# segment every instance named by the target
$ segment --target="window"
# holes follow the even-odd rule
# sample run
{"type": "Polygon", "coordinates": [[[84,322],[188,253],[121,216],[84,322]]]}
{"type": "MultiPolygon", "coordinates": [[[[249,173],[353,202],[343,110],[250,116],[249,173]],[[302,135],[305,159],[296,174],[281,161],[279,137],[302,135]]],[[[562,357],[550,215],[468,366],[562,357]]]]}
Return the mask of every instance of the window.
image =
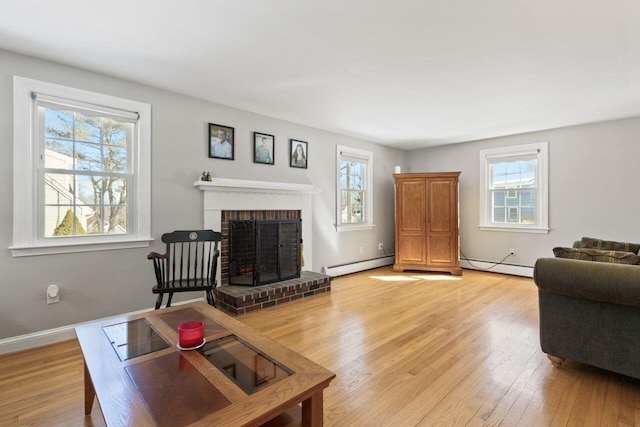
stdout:
{"type": "Polygon", "coordinates": [[[150,238],[150,105],[128,100],[15,76],[14,81],[14,240],[11,248],[13,256],[23,256],[148,246],[150,238]]]}
{"type": "Polygon", "coordinates": [[[342,146],[337,146],[337,201],[336,226],[338,231],[349,231],[373,228],[372,189],[372,173],[373,153],[368,151],[360,150],[342,146]]]}
{"type": "Polygon", "coordinates": [[[533,232],[544,233],[548,232],[548,142],[485,150],[480,151],[480,181],[481,185],[480,210],[480,229],[533,232]]]}

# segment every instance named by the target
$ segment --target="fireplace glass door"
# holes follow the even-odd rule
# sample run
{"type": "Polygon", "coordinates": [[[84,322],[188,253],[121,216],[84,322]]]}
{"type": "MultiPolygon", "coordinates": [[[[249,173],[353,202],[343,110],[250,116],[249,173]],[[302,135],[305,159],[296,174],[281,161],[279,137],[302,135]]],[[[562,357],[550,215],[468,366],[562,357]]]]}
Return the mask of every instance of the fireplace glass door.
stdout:
{"type": "Polygon", "coordinates": [[[299,218],[292,220],[239,220],[230,222],[230,244],[229,285],[244,285],[255,286],[300,277],[300,256],[301,222],[299,218]]]}

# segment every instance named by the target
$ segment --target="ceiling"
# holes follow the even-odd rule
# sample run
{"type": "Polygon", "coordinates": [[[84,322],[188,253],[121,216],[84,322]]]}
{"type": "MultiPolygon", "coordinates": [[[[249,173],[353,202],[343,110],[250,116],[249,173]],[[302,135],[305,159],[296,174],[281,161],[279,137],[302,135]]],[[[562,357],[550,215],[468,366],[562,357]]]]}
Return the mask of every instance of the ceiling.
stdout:
{"type": "Polygon", "coordinates": [[[241,0],[112,0],[101,3],[84,0],[16,0],[3,2],[0,17],[0,48],[38,57],[169,90],[237,108],[402,149],[411,149],[640,115],[640,2],[633,0],[241,0]]]}

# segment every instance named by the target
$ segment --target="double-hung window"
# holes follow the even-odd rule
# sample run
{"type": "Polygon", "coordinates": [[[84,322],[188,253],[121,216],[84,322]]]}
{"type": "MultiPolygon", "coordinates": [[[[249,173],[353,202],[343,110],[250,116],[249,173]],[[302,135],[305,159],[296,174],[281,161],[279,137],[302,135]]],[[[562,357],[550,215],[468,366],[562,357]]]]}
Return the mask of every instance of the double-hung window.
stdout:
{"type": "Polygon", "coordinates": [[[372,186],[373,152],[342,146],[337,146],[337,200],[336,225],[338,231],[348,231],[373,228],[372,186]]]}
{"type": "Polygon", "coordinates": [[[543,233],[548,232],[548,143],[545,142],[518,146],[484,150],[480,151],[480,210],[480,229],[493,230],[536,232],[543,233]]]}
{"type": "Polygon", "coordinates": [[[33,80],[14,77],[14,243],[11,249],[14,256],[36,255],[130,247],[147,246],[150,239],[149,215],[150,207],[150,105],[142,103],[33,80]]]}

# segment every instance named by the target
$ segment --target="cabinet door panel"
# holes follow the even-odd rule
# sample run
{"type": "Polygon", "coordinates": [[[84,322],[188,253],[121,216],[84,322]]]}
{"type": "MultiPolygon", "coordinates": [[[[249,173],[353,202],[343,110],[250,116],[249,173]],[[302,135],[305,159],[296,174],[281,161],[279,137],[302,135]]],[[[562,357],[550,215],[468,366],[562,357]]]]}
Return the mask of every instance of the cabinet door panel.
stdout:
{"type": "Polygon", "coordinates": [[[429,211],[429,232],[444,232],[450,234],[453,228],[452,220],[455,220],[452,216],[452,185],[451,180],[434,180],[429,182],[429,201],[428,205],[429,211]]]}
{"type": "Polygon", "coordinates": [[[431,236],[429,240],[430,243],[429,248],[429,264],[434,266],[440,264],[450,265],[457,261],[451,256],[454,252],[452,249],[450,236],[446,235],[440,236],[431,236]]]}
{"type": "Polygon", "coordinates": [[[440,179],[436,178],[428,180],[428,200],[427,207],[428,211],[427,230],[426,234],[427,238],[427,261],[428,265],[450,264],[457,260],[457,255],[455,252],[456,243],[455,245],[457,223],[456,205],[457,201],[455,180],[447,178],[440,179]]]}
{"type": "Polygon", "coordinates": [[[396,223],[396,231],[398,242],[396,249],[397,263],[424,263],[426,258],[425,241],[425,214],[424,210],[425,204],[425,183],[423,179],[413,179],[411,180],[399,180],[396,189],[397,193],[398,217],[396,223]]]}

